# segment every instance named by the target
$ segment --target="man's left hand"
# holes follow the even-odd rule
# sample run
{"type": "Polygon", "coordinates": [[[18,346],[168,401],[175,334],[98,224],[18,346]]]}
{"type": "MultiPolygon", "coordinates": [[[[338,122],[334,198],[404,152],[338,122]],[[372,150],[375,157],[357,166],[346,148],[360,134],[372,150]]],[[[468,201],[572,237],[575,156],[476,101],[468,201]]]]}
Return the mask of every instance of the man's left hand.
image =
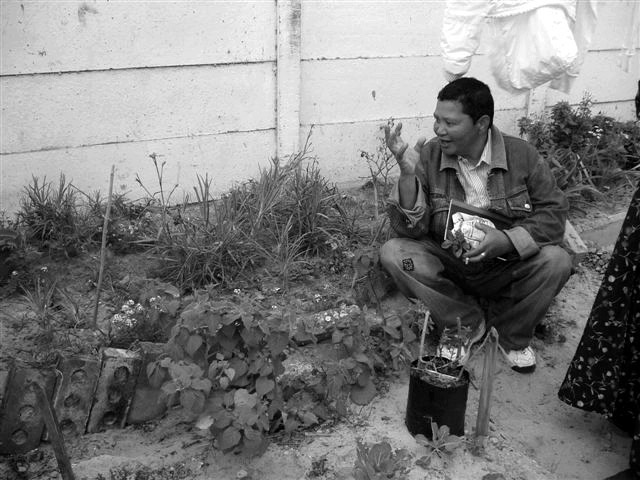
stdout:
{"type": "Polygon", "coordinates": [[[486,233],[484,239],[479,243],[477,247],[466,252],[463,256],[465,262],[473,263],[498,257],[502,257],[513,251],[514,247],[509,238],[504,232],[480,223],[475,227],[486,233]]]}

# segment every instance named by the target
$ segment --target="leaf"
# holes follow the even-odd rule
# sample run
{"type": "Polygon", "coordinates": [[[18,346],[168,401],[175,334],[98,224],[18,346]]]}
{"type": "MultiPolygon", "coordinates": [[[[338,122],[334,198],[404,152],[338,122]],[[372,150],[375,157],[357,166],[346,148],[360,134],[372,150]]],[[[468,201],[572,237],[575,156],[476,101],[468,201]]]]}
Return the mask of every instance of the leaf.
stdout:
{"type": "Polygon", "coordinates": [[[389,443],[385,441],[379,443],[375,444],[370,448],[368,456],[371,462],[376,470],[381,470],[381,466],[392,457],[392,449],[389,443]]]}
{"type": "Polygon", "coordinates": [[[244,360],[237,357],[233,357],[229,362],[229,367],[234,370],[235,373],[233,377],[228,377],[232,380],[235,378],[240,377],[246,374],[248,370],[248,365],[244,360]]]}
{"type": "Polygon", "coordinates": [[[289,417],[285,420],[284,427],[286,433],[290,433],[296,430],[299,426],[299,422],[292,417],[289,417]]]}
{"type": "Polygon", "coordinates": [[[240,431],[231,425],[230,427],[226,428],[218,438],[218,446],[222,451],[227,451],[238,445],[242,437],[240,431]]]}
{"type": "Polygon", "coordinates": [[[382,329],[393,338],[397,340],[401,339],[402,336],[399,330],[395,328],[391,327],[387,325],[382,325],[382,329]]]}
{"type": "Polygon", "coordinates": [[[367,365],[373,371],[374,367],[372,360],[365,354],[361,352],[354,352],[352,356],[355,360],[359,362],[367,365]]]}
{"type": "Polygon", "coordinates": [[[195,427],[201,430],[205,430],[209,429],[214,425],[215,421],[214,417],[212,415],[208,414],[204,414],[199,416],[195,423],[195,427]]]}
{"type": "Polygon", "coordinates": [[[180,302],[177,300],[172,300],[166,304],[166,308],[168,312],[171,316],[175,316],[180,306],[180,302]]]}
{"type": "Polygon", "coordinates": [[[220,327],[222,319],[220,315],[209,311],[204,319],[204,323],[208,329],[210,335],[215,335],[220,327]]]}
{"type": "Polygon", "coordinates": [[[187,410],[194,413],[198,413],[202,412],[204,408],[205,397],[202,391],[189,388],[182,391],[180,397],[180,404],[187,410]]]}
{"type": "Polygon", "coordinates": [[[175,394],[178,390],[176,383],[174,381],[170,381],[162,385],[161,390],[164,393],[169,396],[175,394]]]}
{"type": "Polygon", "coordinates": [[[196,328],[200,326],[202,313],[202,308],[199,306],[195,306],[184,311],[180,314],[180,318],[184,324],[193,327],[191,328],[196,328]]]}
{"type": "Polygon", "coordinates": [[[244,431],[245,437],[243,442],[244,446],[244,452],[250,455],[261,455],[266,449],[268,447],[269,441],[268,439],[264,437],[258,431],[258,436],[249,436],[248,433],[256,430],[250,429],[244,431]]]}
{"type": "Polygon", "coordinates": [[[210,392],[212,387],[212,383],[209,379],[205,378],[199,378],[193,380],[191,385],[194,389],[202,391],[205,396],[207,396],[210,392]]]}
{"type": "Polygon", "coordinates": [[[374,384],[370,380],[366,385],[362,387],[356,385],[352,386],[350,397],[353,402],[361,406],[369,404],[373,399],[377,392],[374,384]]]}
{"type": "Polygon", "coordinates": [[[158,365],[149,375],[149,368],[147,368],[148,378],[149,385],[153,388],[160,388],[166,376],[166,370],[158,365]]]}
{"type": "Polygon", "coordinates": [[[256,392],[259,398],[272,390],[275,386],[275,382],[268,378],[260,376],[256,381],[256,392]]]}
{"type": "Polygon", "coordinates": [[[240,334],[247,346],[252,348],[259,346],[263,336],[259,330],[255,328],[248,329],[246,328],[241,330],[240,334]]]}
{"type": "Polygon", "coordinates": [[[188,329],[184,327],[180,327],[174,339],[177,345],[184,347],[189,339],[190,337],[189,331],[188,329]]]}
{"type": "Polygon", "coordinates": [[[256,394],[249,394],[248,390],[244,389],[237,389],[234,394],[234,405],[237,407],[246,407],[251,408],[255,406],[257,402],[256,394]]]}
{"type": "Polygon", "coordinates": [[[196,352],[203,344],[203,340],[201,336],[197,334],[193,334],[195,335],[190,335],[185,347],[188,354],[193,357],[196,352]]]}
{"type": "Polygon", "coordinates": [[[342,340],[344,336],[344,334],[339,329],[335,329],[332,334],[332,343],[335,344],[339,344],[342,340]]]}
{"type": "Polygon", "coordinates": [[[267,344],[272,355],[276,356],[283,352],[289,343],[289,338],[287,334],[283,332],[274,332],[267,337],[267,344]]]}
{"type": "Polygon", "coordinates": [[[358,376],[356,382],[358,386],[363,387],[365,387],[370,381],[371,383],[371,376],[369,370],[365,370],[359,375],[358,376]]]}
{"type": "Polygon", "coordinates": [[[420,467],[426,470],[430,468],[431,463],[432,457],[433,456],[429,455],[427,456],[423,456],[416,460],[415,464],[420,467]]]}
{"type": "Polygon", "coordinates": [[[306,427],[308,427],[318,423],[318,419],[316,415],[311,412],[305,412],[301,415],[301,419],[306,427]]]}
{"type": "Polygon", "coordinates": [[[220,336],[218,337],[217,337],[220,344],[220,345],[225,352],[227,352],[231,353],[238,343],[238,339],[234,337],[230,337],[220,336]]]}
{"type": "Polygon", "coordinates": [[[237,312],[226,312],[226,313],[222,315],[222,322],[225,326],[229,326],[233,325],[236,320],[240,320],[241,319],[241,315],[237,312]]]}

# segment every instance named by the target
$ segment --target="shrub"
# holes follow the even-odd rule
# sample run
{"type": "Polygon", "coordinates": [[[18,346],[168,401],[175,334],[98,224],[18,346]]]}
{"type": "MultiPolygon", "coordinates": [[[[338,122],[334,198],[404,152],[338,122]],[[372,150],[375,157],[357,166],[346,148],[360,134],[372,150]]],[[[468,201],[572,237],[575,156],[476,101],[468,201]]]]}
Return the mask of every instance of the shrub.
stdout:
{"type": "Polygon", "coordinates": [[[592,115],[592,102],[590,95],[586,94],[576,108],[564,101],[552,106],[548,115],[536,117],[523,117],[518,122],[521,136],[525,136],[549,162],[560,188],[574,201],[590,200],[594,197],[605,199],[607,193],[626,185],[640,174],[640,126],[632,122],[621,122],[602,114],[592,115]]]}

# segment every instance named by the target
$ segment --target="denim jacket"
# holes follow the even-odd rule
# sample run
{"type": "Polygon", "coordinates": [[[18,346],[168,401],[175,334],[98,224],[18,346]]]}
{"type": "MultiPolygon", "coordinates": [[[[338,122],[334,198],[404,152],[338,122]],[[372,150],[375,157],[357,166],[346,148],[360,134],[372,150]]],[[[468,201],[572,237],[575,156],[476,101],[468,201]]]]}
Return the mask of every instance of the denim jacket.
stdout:
{"type": "MultiPolygon", "coordinates": [[[[503,134],[493,125],[491,129],[492,153],[491,167],[487,184],[490,201],[489,209],[509,217],[513,222],[512,226],[504,231],[511,241],[521,260],[536,254],[542,246],[562,244],[569,203],[564,194],[557,186],[554,177],[547,164],[532,145],[522,139],[503,134]]],[[[446,218],[450,199],[465,200],[465,192],[459,180],[459,169],[457,157],[443,154],[436,138],[423,145],[415,172],[418,186],[418,197],[412,210],[400,208],[397,185],[388,202],[388,212],[391,226],[398,236],[419,239],[429,236],[438,241],[443,241],[446,218]]]]}

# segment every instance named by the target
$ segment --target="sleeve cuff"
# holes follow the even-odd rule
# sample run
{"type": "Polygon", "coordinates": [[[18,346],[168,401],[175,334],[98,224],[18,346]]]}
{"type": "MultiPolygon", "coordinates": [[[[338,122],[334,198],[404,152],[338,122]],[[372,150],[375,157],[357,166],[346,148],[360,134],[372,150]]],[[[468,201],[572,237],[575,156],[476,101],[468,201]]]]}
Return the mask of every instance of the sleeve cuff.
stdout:
{"type": "Polygon", "coordinates": [[[522,260],[530,257],[538,253],[540,249],[532,237],[526,229],[521,226],[518,226],[504,231],[522,260]]]}
{"type": "Polygon", "coordinates": [[[401,207],[400,203],[398,182],[395,184],[387,202],[393,206],[403,214],[406,219],[407,225],[408,227],[412,228],[416,226],[419,220],[423,219],[426,209],[426,201],[424,192],[420,181],[416,178],[417,188],[417,199],[412,209],[406,209],[401,207]]]}

